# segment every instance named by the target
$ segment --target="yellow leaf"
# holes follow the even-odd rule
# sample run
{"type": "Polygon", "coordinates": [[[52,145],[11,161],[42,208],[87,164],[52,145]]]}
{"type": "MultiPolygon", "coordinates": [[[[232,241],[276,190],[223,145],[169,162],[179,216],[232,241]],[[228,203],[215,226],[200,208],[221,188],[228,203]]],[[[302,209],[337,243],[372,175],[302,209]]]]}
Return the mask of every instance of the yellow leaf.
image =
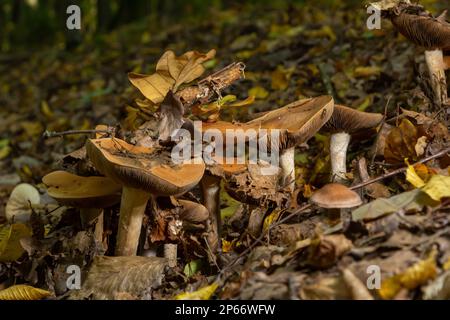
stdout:
{"type": "Polygon", "coordinates": [[[396,294],[400,291],[402,287],[399,280],[399,276],[395,276],[391,277],[386,279],[387,280],[382,281],[381,286],[378,292],[381,298],[387,300],[394,298],[396,294]]]}
{"type": "Polygon", "coordinates": [[[433,175],[427,183],[423,186],[422,190],[426,193],[434,200],[439,201],[443,198],[445,198],[450,197],[450,177],[446,176],[438,175],[433,175]]]}
{"type": "Polygon", "coordinates": [[[52,294],[48,291],[44,290],[30,286],[21,284],[22,285],[15,285],[8,288],[0,291],[0,300],[40,300],[47,297],[52,294]]]}
{"type": "Polygon", "coordinates": [[[450,256],[444,264],[443,267],[444,270],[450,270],[450,256]]]}
{"type": "Polygon", "coordinates": [[[274,210],[273,212],[264,219],[263,226],[263,230],[264,232],[267,231],[270,226],[273,222],[277,220],[281,212],[281,210],[274,210]]]}
{"type": "Polygon", "coordinates": [[[22,238],[31,236],[31,231],[25,224],[17,223],[10,226],[6,225],[0,226],[0,262],[7,262],[14,261],[21,257],[24,251],[20,243],[20,239],[22,238]]]}
{"type": "Polygon", "coordinates": [[[204,287],[197,290],[193,292],[187,292],[179,294],[174,298],[177,300],[209,300],[210,298],[214,293],[218,287],[219,283],[215,282],[212,284],[204,287]]]}
{"type": "Polygon", "coordinates": [[[257,86],[250,89],[249,88],[248,94],[249,96],[253,96],[257,99],[264,99],[268,97],[269,93],[263,87],[257,86]]]}
{"type": "Polygon", "coordinates": [[[12,150],[10,146],[9,145],[9,140],[5,139],[1,139],[3,140],[0,140],[0,160],[4,159],[7,157],[8,157],[12,150]]]}
{"type": "Polygon", "coordinates": [[[230,241],[232,242],[225,240],[227,239],[222,239],[222,252],[225,253],[230,252],[232,249],[233,245],[233,241],[230,241]]]}
{"type": "Polygon", "coordinates": [[[169,90],[176,91],[181,84],[190,82],[196,79],[202,75],[205,69],[202,63],[215,57],[215,50],[211,50],[205,54],[194,51],[187,52],[180,57],[176,57],[173,51],[169,51],[165,52],[156,65],[156,73],[149,75],[134,73],[129,73],[129,80],[146,98],[156,104],[161,103],[169,90]]]}
{"type": "Polygon", "coordinates": [[[415,170],[413,166],[408,164],[408,168],[406,172],[406,180],[411,183],[414,187],[419,188],[420,188],[425,185],[425,183],[418,175],[415,170]]]}
{"type": "Polygon", "coordinates": [[[49,119],[53,118],[54,114],[47,102],[44,99],[41,103],[41,111],[44,116],[48,119],[49,119]]]}
{"type": "Polygon", "coordinates": [[[294,69],[292,68],[285,69],[281,64],[280,66],[278,66],[276,70],[272,72],[271,77],[271,88],[275,90],[284,90],[289,86],[289,82],[294,69]]]}
{"type": "Polygon", "coordinates": [[[381,283],[381,287],[379,290],[380,297],[384,299],[393,299],[401,289],[404,288],[411,290],[416,288],[426,283],[430,280],[435,278],[437,274],[436,258],[437,254],[437,250],[434,247],[428,258],[417,263],[407,269],[403,272],[386,279],[381,283]]]}
{"type": "Polygon", "coordinates": [[[381,68],[376,66],[370,66],[368,67],[357,67],[354,72],[354,76],[357,77],[364,77],[377,76],[380,74],[381,70],[381,68]]]}

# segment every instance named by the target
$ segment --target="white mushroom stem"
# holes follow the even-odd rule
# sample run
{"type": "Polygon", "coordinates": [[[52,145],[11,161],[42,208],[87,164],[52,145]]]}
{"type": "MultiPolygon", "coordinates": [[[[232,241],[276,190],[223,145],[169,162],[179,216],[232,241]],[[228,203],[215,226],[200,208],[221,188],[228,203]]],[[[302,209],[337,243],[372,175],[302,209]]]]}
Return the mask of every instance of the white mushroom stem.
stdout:
{"type": "Polygon", "coordinates": [[[339,133],[335,133],[331,135],[330,144],[331,171],[331,180],[336,182],[343,181],[347,181],[346,172],[346,156],[348,147],[350,140],[350,135],[344,132],[339,133]]]}
{"type": "Polygon", "coordinates": [[[221,179],[217,177],[211,175],[205,174],[201,181],[201,186],[204,206],[208,209],[209,213],[210,227],[209,233],[207,238],[210,249],[215,253],[218,250],[220,250],[220,236],[221,228],[220,205],[220,185],[221,179]]]}
{"type": "Polygon", "coordinates": [[[433,101],[439,108],[447,103],[448,99],[446,79],[445,73],[446,65],[446,60],[445,62],[442,50],[434,50],[432,51],[425,51],[425,58],[428,69],[433,92],[433,101]]]}
{"type": "Polygon", "coordinates": [[[122,193],[118,231],[115,253],[116,256],[132,256],[136,255],[140,236],[142,223],[147,203],[151,195],[147,192],[133,188],[124,186],[122,193]]]}
{"type": "Polygon", "coordinates": [[[168,261],[169,268],[170,267],[174,268],[177,264],[177,244],[173,244],[167,243],[169,244],[164,244],[164,256],[168,261]]]}
{"type": "Polygon", "coordinates": [[[280,182],[282,186],[287,186],[290,191],[294,191],[295,187],[295,162],[294,158],[295,156],[295,147],[294,147],[283,150],[280,156],[280,160],[281,176],[280,182]]]}

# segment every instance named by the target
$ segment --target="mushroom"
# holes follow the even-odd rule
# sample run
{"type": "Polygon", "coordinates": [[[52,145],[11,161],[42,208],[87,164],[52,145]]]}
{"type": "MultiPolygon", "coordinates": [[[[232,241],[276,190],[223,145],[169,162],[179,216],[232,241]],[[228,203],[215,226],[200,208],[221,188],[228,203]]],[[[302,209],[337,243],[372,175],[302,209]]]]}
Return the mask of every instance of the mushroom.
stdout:
{"type": "Polygon", "coordinates": [[[227,129],[241,129],[245,130],[252,129],[258,133],[258,138],[264,136],[258,132],[260,129],[271,130],[280,130],[280,137],[278,143],[278,151],[281,153],[279,157],[279,165],[281,169],[281,173],[280,182],[281,186],[287,186],[290,191],[293,191],[295,187],[295,166],[294,159],[295,147],[304,143],[312,137],[331,117],[334,105],[334,99],[330,96],[322,96],[318,97],[296,101],[278,109],[266,113],[260,117],[243,124],[235,124],[227,125],[223,122],[219,122],[206,125],[205,129],[218,129],[225,134],[227,129]]]}
{"type": "Polygon", "coordinates": [[[334,99],[330,96],[322,96],[314,98],[296,101],[276,110],[267,113],[262,116],[246,123],[249,128],[273,129],[277,129],[281,131],[279,147],[280,156],[279,163],[281,170],[281,186],[287,186],[291,193],[295,187],[295,164],[294,159],[295,151],[295,147],[308,141],[330,118],[333,112],[334,104],[334,99]]]}
{"type": "Polygon", "coordinates": [[[344,182],[347,180],[346,173],[346,158],[347,150],[350,140],[350,134],[359,130],[373,128],[379,125],[383,119],[383,115],[378,113],[369,113],[360,111],[340,105],[335,105],[333,114],[328,122],[324,126],[324,130],[331,132],[330,144],[331,172],[331,181],[344,182]]]}
{"type": "Polygon", "coordinates": [[[56,171],[48,174],[42,178],[43,183],[48,187],[47,194],[61,204],[73,207],[80,208],[80,214],[82,227],[86,228],[94,222],[98,218],[95,229],[95,238],[99,243],[103,243],[103,209],[111,206],[119,202],[120,198],[121,186],[110,179],[105,177],[93,176],[88,177],[78,176],[65,171],[56,171]]]}
{"type": "Polygon", "coordinates": [[[313,193],[310,199],[313,203],[322,208],[333,209],[341,209],[350,208],[358,206],[362,204],[362,200],[358,194],[344,185],[336,183],[327,184],[320,189],[313,193]]]}
{"type": "Polygon", "coordinates": [[[409,0],[386,0],[373,3],[371,5],[381,11],[384,17],[389,18],[396,29],[409,40],[415,44],[425,48],[425,58],[429,73],[433,92],[433,102],[440,108],[444,105],[448,105],[448,98],[445,72],[450,66],[448,57],[444,59],[443,51],[450,51],[450,23],[446,21],[446,16],[447,10],[435,18],[421,6],[416,4],[411,4],[409,0]]]}
{"type": "Polygon", "coordinates": [[[122,185],[122,194],[117,241],[115,254],[127,256],[136,255],[143,218],[147,203],[151,196],[166,196],[182,194],[191,189],[199,182],[203,175],[206,165],[201,161],[196,161],[175,165],[170,158],[170,154],[158,149],[132,145],[122,140],[115,138],[106,138],[102,139],[91,139],[86,142],[87,154],[96,167],[101,173],[122,185]]]}
{"type": "Polygon", "coordinates": [[[29,221],[32,212],[32,208],[40,204],[40,196],[38,190],[33,186],[29,184],[25,183],[21,183],[15,187],[12,191],[10,196],[7,202],[5,210],[5,216],[9,222],[20,222],[25,223],[29,221]]]}

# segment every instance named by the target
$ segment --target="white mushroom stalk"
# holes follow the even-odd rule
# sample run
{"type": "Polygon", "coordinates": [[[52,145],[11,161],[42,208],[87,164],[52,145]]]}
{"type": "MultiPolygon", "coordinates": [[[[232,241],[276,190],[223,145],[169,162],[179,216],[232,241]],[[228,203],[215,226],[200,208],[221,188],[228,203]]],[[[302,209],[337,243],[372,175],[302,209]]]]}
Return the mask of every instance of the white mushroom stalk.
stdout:
{"type": "Polygon", "coordinates": [[[115,255],[120,256],[131,256],[136,254],[137,247],[139,240],[143,219],[147,203],[150,198],[150,193],[137,189],[124,186],[122,190],[122,196],[120,210],[120,215],[118,229],[118,235],[116,245],[115,255]]]}
{"type": "Polygon", "coordinates": [[[291,147],[283,151],[280,156],[281,180],[281,185],[287,187],[290,191],[294,191],[295,187],[295,147],[291,147]]]}
{"type": "Polygon", "coordinates": [[[429,73],[429,75],[434,96],[434,103],[440,106],[448,104],[448,97],[445,70],[447,67],[442,50],[426,50],[425,53],[425,58],[429,73]]]}
{"type": "Polygon", "coordinates": [[[347,151],[350,140],[350,135],[345,132],[341,132],[332,134],[330,140],[330,151],[331,169],[332,181],[339,182],[347,181],[347,177],[346,175],[347,171],[346,166],[346,159],[347,151]]]}

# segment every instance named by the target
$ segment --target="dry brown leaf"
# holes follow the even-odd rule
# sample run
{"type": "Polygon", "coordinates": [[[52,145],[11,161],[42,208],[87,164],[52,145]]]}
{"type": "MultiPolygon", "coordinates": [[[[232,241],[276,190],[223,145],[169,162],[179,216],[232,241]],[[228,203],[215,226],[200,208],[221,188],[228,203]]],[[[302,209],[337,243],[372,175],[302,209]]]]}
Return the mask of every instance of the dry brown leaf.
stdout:
{"type": "Polygon", "coordinates": [[[177,58],[173,51],[169,51],[165,52],[156,65],[156,73],[149,75],[134,73],[129,73],[129,80],[149,100],[156,104],[161,103],[169,90],[176,91],[181,84],[188,83],[196,79],[202,75],[205,70],[202,63],[214,57],[216,53],[214,49],[205,54],[200,53],[196,51],[190,51],[177,58]]]}

